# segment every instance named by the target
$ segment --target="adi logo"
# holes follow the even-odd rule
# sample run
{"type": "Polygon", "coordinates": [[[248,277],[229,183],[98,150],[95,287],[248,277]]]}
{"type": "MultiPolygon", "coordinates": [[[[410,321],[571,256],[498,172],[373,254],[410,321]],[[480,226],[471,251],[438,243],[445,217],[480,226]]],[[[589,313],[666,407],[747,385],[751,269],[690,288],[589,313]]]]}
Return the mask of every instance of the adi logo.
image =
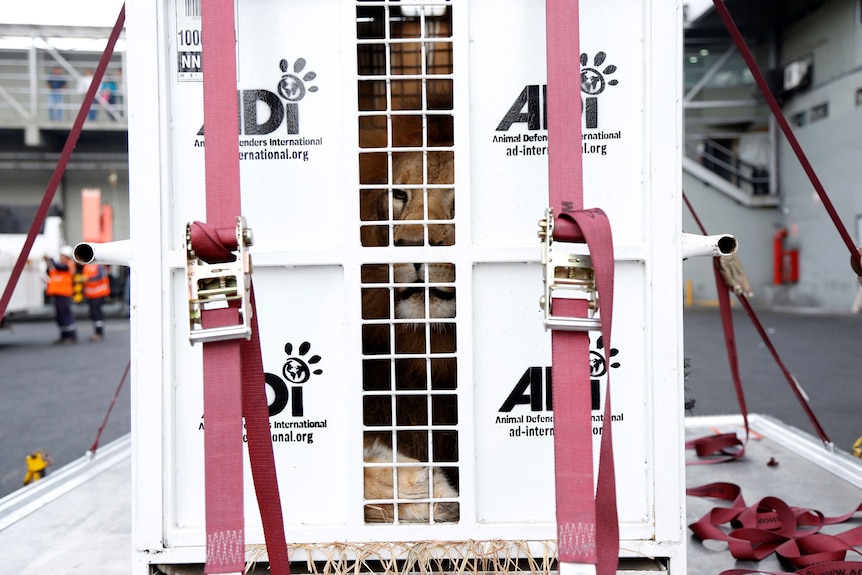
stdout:
{"type": "MultiPolygon", "coordinates": [[[[304,417],[304,386],[315,377],[323,374],[323,370],[318,365],[322,360],[321,356],[316,354],[309,355],[311,344],[305,340],[296,348],[289,342],[284,345],[284,350],[287,356],[281,369],[281,374],[264,373],[271,431],[270,436],[273,444],[302,444],[311,445],[315,443],[315,430],[323,434],[328,427],[328,419],[309,419],[304,417]],[[275,417],[287,410],[290,404],[290,417],[275,417]]],[[[204,431],[205,425],[203,414],[197,427],[199,431],[204,431]]],[[[244,430],[242,438],[243,442],[247,442],[248,438],[244,430]]]]}
{"type": "MultiPolygon", "coordinates": [[[[608,78],[617,71],[617,66],[611,64],[605,65],[607,54],[600,50],[591,59],[587,53],[580,54],[581,75],[582,111],[585,129],[597,129],[599,124],[599,96],[610,86],[617,86],[620,81],[608,78]]],[[[526,85],[497,126],[496,131],[507,131],[515,124],[525,124],[526,130],[547,130],[547,85],[526,85]]]]}
{"type": "MultiPolygon", "coordinates": [[[[299,114],[299,104],[308,94],[318,92],[318,86],[310,84],[318,77],[315,72],[305,70],[307,64],[305,58],[299,58],[292,63],[283,58],[279,63],[281,74],[274,91],[263,89],[244,89],[238,91],[239,135],[249,136],[273,134],[284,124],[287,134],[295,135],[300,133],[299,114]]],[[[203,125],[197,134],[199,136],[205,135],[203,125]]]]}
{"type": "MultiPolygon", "coordinates": [[[[528,367],[522,375],[498,410],[502,413],[510,413],[518,406],[522,405],[529,406],[530,412],[553,411],[552,378],[552,367],[528,367]]],[[[621,363],[611,360],[619,354],[619,350],[615,348],[608,350],[608,357],[611,363],[606,362],[604,354],[600,351],[605,347],[600,336],[596,342],[596,350],[590,350],[591,409],[595,411],[600,409],[600,382],[599,378],[607,374],[609,368],[619,368],[621,363]]]]}
{"type": "Polygon", "coordinates": [[[287,342],[283,348],[287,356],[280,375],[265,373],[265,381],[268,387],[269,407],[270,418],[285,411],[289,401],[291,406],[291,416],[300,417],[304,416],[303,393],[303,385],[315,375],[321,375],[323,370],[314,366],[321,362],[321,356],[315,354],[308,357],[311,346],[309,342],[302,342],[294,354],[294,344],[287,342]]]}

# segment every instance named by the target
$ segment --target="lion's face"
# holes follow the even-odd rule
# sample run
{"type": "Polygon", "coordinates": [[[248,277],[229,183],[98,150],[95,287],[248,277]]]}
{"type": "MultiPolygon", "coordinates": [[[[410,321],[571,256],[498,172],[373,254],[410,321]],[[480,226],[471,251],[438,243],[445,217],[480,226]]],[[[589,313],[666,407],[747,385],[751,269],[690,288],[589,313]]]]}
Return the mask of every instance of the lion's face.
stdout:
{"type": "MultiPolygon", "coordinates": [[[[393,154],[392,176],[393,184],[405,187],[365,195],[375,202],[373,219],[386,220],[391,219],[399,222],[392,226],[391,246],[450,246],[455,244],[454,209],[454,190],[450,188],[430,188],[426,190],[420,187],[423,183],[440,184],[452,183],[454,176],[453,157],[448,153],[427,153],[410,152],[393,154]]],[[[401,284],[418,284],[414,287],[399,287],[395,288],[396,318],[403,319],[446,318],[455,317],[455,288],[451,285],[455,280],[454,265],[446,263],[394,263],[394,282],[401,284]],[[428,299],[426,310],[426,294],[428,299]]],[[[377,226],[363,238],[364,245],[389,246],[389,227],[377,226]]],[[[366,214],[370,212],[367,205],[364,210],[366,214]]]]}
{"type": "MultiPolygon", "coordinates": [[[[397,287],[395,291],[396,301],[396,317],[400,319],[448,318],[455,316],[455,287],[450,285],[435,285],[455,282],[454,265],[445,263],[400,263],[394,265],[394,281],[399,284],[410,283],[423,284],[415,287],[397,287]],[[428,309],[426,310],[426,294],[428,298],[428,309]],[[424,286],[427,282],[427,292],[424,286]]],[[[430,220],[451,220],[454,213],[454,192],[450,189],[429,190],[427,198],[428,208],[427,217],[425,213],[426,196],[421,189],[397,189],[392,192],[393,217],[403,221],[423,219],[430,220]]],[[[393,241],[395,246],[420,246],[426,243],[426,226],[422,224],[405,224],[393,226],[393,241]]],[[[454,224],[428,224],[427,225],[427,243],[436,246],[452,245],[454,241],[454,224]]]]}
{"type": "Polygon", "coordinates": [[[411,283],[422,284],[415,287],[395,287],[396,307],[396,318],[401,319],[448,318],[455,317],[455,287],[450,285],[434,285],[438,282],[454,282],[454,265],[434,263],[428,264],[416,263],[414,264],[395,264],[394,269],[394,278],[397,283],[411,283]],[[426,301],[426,283],[427,281],[428,310],[425,309],[426,301]]]}

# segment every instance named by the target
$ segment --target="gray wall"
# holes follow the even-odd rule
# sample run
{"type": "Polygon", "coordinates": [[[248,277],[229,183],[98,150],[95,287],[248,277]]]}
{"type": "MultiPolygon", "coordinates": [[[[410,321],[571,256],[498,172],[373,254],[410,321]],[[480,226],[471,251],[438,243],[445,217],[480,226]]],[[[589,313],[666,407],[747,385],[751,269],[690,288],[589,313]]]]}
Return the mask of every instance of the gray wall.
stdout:
{"type": "MultiPolygon", "coordinates": [[[[783,38],[783,63],[809,53],[814,53],[814,83],[808,90],[796,94],[784,103],[783,109],[787,119],[805,117],[801,125],[792,125],[796,136],[841,218],[857,245],[862,242],[857,228],[862,217],[862,108],[858,105],[862,86],[862,59],[859,47],[862,34],[858,2],[851,0],[833,0],[804,20],[787,30],[783,38]],[[812,110],[824,104],[828,107],[827,115],[819,120],[812,117],[812,110]]],[[[800,249],[800,283],[788,290],[788,297],[794,304],[813,306],[836,311],[848,311],[860,286],[850,269],[848,252],[791,148],[781,136],[778,149],[780,186],[785,210],[785,224],[796,236],[800,249]]]]}
{"type": "Polygon", "coordinates": [[[785,64],[813,52],[815,56],[813,81],[816,86],[858,66],[860,61],[860,14],[857,0],[829,0],[819,9],[787,28],[782,35],[780,63],[785,64]]]}

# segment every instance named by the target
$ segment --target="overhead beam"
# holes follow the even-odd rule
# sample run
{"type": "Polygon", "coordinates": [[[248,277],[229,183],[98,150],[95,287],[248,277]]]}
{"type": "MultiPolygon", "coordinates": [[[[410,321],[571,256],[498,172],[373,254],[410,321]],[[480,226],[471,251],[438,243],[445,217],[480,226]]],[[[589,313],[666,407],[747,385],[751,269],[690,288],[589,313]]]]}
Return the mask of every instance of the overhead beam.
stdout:
{"type": "Polygon", "coordinates": [[[707,84],[720,70],[736,50],[735,46],[731,44],[725,51],[694,85],[684,97],[684,102],[687,103],[691,101],[707,84]]]}
{"type": "MultiPolygon", "coordinates": [[[[38,37],[71,38],[83,38],[92,39],[107,38],[111,35],[112,27],[64,26],[39,25],[23,24],[0,24],[0,37],[25,37],[27,38],[38,37]]],[[[124,30],[121,36],[124,37],[124,30]]]]}

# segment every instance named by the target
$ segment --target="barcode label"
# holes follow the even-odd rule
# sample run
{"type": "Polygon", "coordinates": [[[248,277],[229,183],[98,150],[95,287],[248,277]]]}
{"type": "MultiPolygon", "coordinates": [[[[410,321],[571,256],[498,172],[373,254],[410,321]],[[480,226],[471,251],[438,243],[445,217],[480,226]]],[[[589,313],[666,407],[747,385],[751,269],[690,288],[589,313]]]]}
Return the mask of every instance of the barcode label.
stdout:
{"type": "MultiPolygon", "coordinates": [[[[202,17],[202,0],[173,0],[176,13],[176,25],[175,36],[177,71],[177,82],[202,82],[202,35],[201,31],[202,17]]],[[[235,18],[234,27],[238,30],[238,0],[229,0],[233,2],[235,18]]],[[[238,31],[235,39],[239,42],[239,35],[238,31]]],[[[239,66],[236,72],[239,78],[239,66]]]]}
{"type": "Polygon", "coordinates": [[[185,14],[187,17],[199,19],[201,16],[201,0],[184,0],[185,6],[185,14]]]}

